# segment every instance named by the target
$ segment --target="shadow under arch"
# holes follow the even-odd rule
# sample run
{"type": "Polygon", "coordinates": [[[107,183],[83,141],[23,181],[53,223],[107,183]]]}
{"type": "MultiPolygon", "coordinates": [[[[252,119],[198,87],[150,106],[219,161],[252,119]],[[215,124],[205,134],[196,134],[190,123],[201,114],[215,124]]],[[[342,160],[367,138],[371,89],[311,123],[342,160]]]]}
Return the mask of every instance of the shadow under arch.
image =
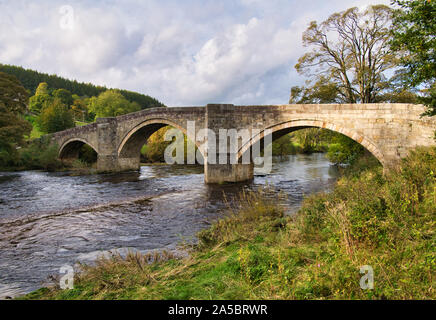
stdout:
{"type": "Polygon", "coordinates": [[[149,119],[139,124],[130,130],[124,137],[119,145],[117,152],[120,158],[134,158],[139,156],[141,148],[152,134],[161,128],[167,126],[171,126],[175,128],[180,130],[190,140],[195,143],[195,144],[200,151],[203,157],[204,157],[203,151],[196,141],[195,137],[189,136],[187,130],[183,127],[172,121],[165,119],[158,118],[156,119],[149,119]]]}
{"type": "Polygon", "coordinates": [[[83,139],[77,138],[72,138],[66,141],[65,141],[59,149],[58,156],[61,159],[71,159],[78,158],[80,150],[84,145],[88,145],[90,147],[98,154],[97,149],[90,143],[83,139]]]}
{"type": "Polygon", "coordinates": [[[260,133],[253,137],[238,150],[238,159],[241,159],[246,152],[251,150],[255,144],[261,144],[260,147],[262,147],[265,136],[267,130],[271,132],[272,138],[272,142],[282,136],[297,130],[308,128],[315,128],[328,129],[332,131],[340,133],[352,139],[361,145],[366,149],[385,167],[385,160],[383,155],[375,144],[367,138],[352,130],[347,129],[325,121],[306,119],[298,119],[277,124],[263,129],[260,133]]]}

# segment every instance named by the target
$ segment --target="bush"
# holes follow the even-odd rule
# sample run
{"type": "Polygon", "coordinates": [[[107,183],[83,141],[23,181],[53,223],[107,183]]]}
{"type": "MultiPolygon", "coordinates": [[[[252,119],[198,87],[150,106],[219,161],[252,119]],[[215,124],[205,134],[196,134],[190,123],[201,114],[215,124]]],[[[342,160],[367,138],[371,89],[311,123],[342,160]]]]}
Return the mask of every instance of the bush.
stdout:
{"type": "Polygon", "coordinates": [[[329,146],[327,154],[327,158],[332,162],[336,164],[351,164],[355,161],[361,157],[365,149],[359,144],[352,139],[348,137],[341,134],[337,134],[333,136],[332,142],[329,146]]]}
{"type": "Polygon", "coordinates": [[[17,167],[28,169],[40,169],[50,171],[54,171],[62,167],[62,162],[58,158],[58,146],[50,143],[50,137],[44,137],[39,139],[33,140],[27,146],[23,148],[19,151],[19,159],[16,164],[17,167]]]}
{"type": "Polygon", "coordinates": [[[7,168],[15,165],[17,161],[18,156],[18,152],[16,150],[9,148],[1,148],[0,151],[0,168],[7,168]]]}
{"type": "Polygon", "coordinates": [[[272,155],[275,156],[279,156],[292,155],[302,151],[297,147],[292,141],[290,135],[287,134],[276,140],[272,142],[272,155]]]}
{"type": "Polygon", "coordinates": [[[79,159],[83,161],[86,164],[92,164],[96,162],[97,160],[98,155],[93,148],[89,146],[86,144],[84,144],[81,148],[79,152],[79,159]]]}
{"type": "Polygon", "coordinates": [[[56,145],[52,145],[47,147],[43,150],[39,156],[39,161],[41,168],[47,171],[54,171],[62,167],[62,163],[61,162],[58,158],[58,146],[56,145]]]}

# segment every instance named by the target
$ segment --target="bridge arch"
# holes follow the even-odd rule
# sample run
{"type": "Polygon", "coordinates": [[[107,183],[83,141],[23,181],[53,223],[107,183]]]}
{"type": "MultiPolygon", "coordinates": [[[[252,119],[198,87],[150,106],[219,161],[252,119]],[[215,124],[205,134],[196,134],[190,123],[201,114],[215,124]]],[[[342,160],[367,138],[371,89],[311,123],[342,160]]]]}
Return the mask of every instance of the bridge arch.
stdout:
{"type": "Polygon", "coordinates": [[[83,139],[79,138],[71,138],[66,141],[61,145],[59,149],[58,156],[61,159],[63,159],[78,158],[80,149],[83,145],[87,145],[90,147],[98,154],[97,148],[91,143],[83,139]]]}
{"type": "Polygon", "coordinates": [[[257,143],[263,143],[265,136],[267,130],[271,132],[273,141],[288,133],[302,129],[309,128],[317,128],[328,129],[332,131],[340,133],[354,140],[368,150],[372,155],[376,157],[383,166],[385,165],[385,160],[383,154],[374,142],[353,130],[342,127],[329,122],[311,119],[297,119],[276,124],[262,129],[260,133],[255,136],[249,141],[243,145],[241,147],[238,152],[238,159],[242,158],[245,152],[249,151],[257,143]]]}
{"type": "MultiPolygon", "coordinates": [[[[171,126],[180,130],[184,134],[193,142],[199,147],[198,143],[197,143],[195,138],[188,135],[186,128],[171,120],[159,118],[145,120],[133,128],[124,136],[119,145],[117,150],[119,158],[134,158],[139,156],[141,148],[151,135],[158,130],[163,127],[167,126],[171,126]]],[[[200,151],[203,156],[203,152],[201,149],[200,151]]]]}

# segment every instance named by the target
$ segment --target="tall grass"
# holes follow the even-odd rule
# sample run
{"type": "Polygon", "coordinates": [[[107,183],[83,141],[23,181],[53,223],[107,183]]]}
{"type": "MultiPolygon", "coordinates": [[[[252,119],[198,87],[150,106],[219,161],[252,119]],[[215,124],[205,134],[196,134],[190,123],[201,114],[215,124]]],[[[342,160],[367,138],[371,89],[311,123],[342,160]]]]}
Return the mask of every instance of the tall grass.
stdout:
{"type": "Polygon", "coordinates": [[[275,191],[270,187],[265,188],[259,188],[256,192],[244,190],[236,198],[231,201],[225,200],[228,208],[227,212],[227,216],[217,221],[209,228],[198,233],[199,243],[199,247],[206,248],[219,244],[227,244],[235,240],[250,239],[257,233],[271,227],[271,221],[274,221],[278,225],[285,223],[283,207],[277,206],[277,198],[270,197],[275,191]],[[258,230],[253,230],[253,223],[263,227],[258,230]]]}
{"type": "Polygon", "coordinates": [[[405,159],[398,168],[385,174],[380,166],[368,169],[365,164],[357,163],[355,167],[359,175],[347,174],[339,180],[334,192],[330,194],[315,195],[306,199],[296,219],[295,227],[300,242],[305,244],[316,243],[323,245],[323,254],[336,258],[328,263],[330,267],[326,277],[317,284],[331,287],[331,295],[335,296],[344,289],[329,280],[340,278],[339,273],[347,266],[355,268],[364,265],[372,265],[376,275],[376,285],[373,291],[362,291],[358,286],[350,287],[337,297],[345,298],[356,297],[362,298],[369,297],[394,299],[435,298],[434,288],[434,278],[436,267],[435,245],[436,189],[436,148],[418,148],[405,159]],[[358,169],[363,166],[367,169],[358,169]]]}

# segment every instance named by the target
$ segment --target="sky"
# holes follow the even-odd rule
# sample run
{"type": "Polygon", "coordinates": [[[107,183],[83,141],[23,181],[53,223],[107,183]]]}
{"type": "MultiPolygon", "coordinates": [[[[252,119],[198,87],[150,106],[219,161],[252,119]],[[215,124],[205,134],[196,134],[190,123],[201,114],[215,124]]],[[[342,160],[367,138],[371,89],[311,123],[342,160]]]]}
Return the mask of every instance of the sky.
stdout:
{"type": "Polygon", "coordinates": [[[264,104],[287,104],[291,86],[304,84],[306,78],[296,73],[294,66],[299,58],[309,49],[302,46],[302,34],[312,20],[321,22],[331,14],[352,7],[364,8],[370,4],[389,4],[390,0],[239,0],[231,1],[209,0],[137,0],[112,1],[108,0],[78,1],[41,0],[37,1],[13,0],[0,0],[0,63],[17,65],[43,72],[98,85],[135,91],[155,97],[168,106],[200,106],[209,103],[231,103],[237,105],[264,104]]]}

